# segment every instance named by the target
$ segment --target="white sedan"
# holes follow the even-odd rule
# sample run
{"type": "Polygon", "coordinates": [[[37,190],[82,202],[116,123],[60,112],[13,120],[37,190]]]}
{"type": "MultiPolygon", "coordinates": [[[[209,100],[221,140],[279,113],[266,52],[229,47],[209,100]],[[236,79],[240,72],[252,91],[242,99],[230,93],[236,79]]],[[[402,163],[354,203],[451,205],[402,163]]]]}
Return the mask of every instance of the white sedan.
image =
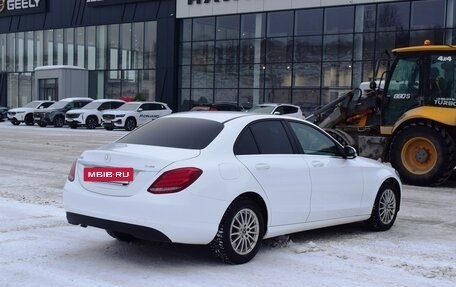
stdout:
{"type": "Polygon", "coordinates": [[[174,114],[152,121],[115,142],[97,149],[83,152],[73,165],[64,188],[64,204],[68,222],[85,227],[90,226],[106,229],[111,236],[120,240],[141,239],[191,244],[208,244],[216,255],[228,263],[238,264],[247,262],[255,256],[263,239],[290,233],[353,222],[363,221],[373,230],[388,230],[394,223],[400,206],[401,182],[393,169],[378,162],[357,156],[353,147],[344,147],[315,125],[305,121],[289,117],[232,112],[191,112],[174,114]]]}

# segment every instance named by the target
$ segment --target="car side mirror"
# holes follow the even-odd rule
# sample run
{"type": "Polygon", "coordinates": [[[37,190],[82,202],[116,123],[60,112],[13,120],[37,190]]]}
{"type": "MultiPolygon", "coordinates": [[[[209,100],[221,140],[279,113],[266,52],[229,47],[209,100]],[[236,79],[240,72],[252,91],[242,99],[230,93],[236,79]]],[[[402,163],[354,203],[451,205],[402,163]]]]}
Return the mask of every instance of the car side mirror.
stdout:
{"type": "Polygon", "coordinates": [[[357,152],[355,148],[351,146],[347,145],[345,146],[344,147],[344,158],[347,158],[352,159],[357,157],[357,152]]]}
{"type": "Polygon", "coordinates": [[[139,109],[136,111],[141,112],[143,111],[143,108],[137,108],[139,109]]]}
{"type": "Polygon", "coordinates": [[[281,113],[277,111],[272,114],[276,115],[281,115],[281,113]]]}

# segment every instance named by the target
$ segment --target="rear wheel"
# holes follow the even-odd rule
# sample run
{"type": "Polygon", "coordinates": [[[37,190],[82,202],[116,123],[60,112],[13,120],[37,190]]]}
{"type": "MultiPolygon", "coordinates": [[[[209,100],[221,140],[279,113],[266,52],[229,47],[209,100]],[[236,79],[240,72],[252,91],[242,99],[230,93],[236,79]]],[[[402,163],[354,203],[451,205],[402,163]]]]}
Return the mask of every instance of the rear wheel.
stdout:
{"type": "Polygon", "coordinates": [[[40,122],[37,124],[41,127],[45,127],[48,125],[44,122],[40,122]]]}
{"type": "Polygon", "coordinates": [[[86,120],[86,128],[89,129],[95,129],[98,125],[98,121],[97,117],[93,116],[89,116],[86,120]]]}
{"type": "Polygon", "coordinates": [[[12,124],[17,126],[18,124],[19,126],[20,122],[16,120],[11,121],[12,124]]]}
{"type": "Polygon", "coordinates": [[[455,143],[449,134],[442,128],[431,123],[426,123],[414,123],[406,126],[401,130],[397,134],[393,139],[390,149],[390,160],[392,165],[399,173],[402,180],[406,183],[415,185],[426,186],[438,185],[444,182],[451,174],[455,159],[455,143]]]}
{"type": "Polygon", "coordinates": [[[105,129],[111,131],[115,128],[112,126],[104,126],[105,129]]]}
{"type": "Polygon", "coordinates": [[[136,120],[133,118],[128,118],[125,122],[125,130],[130,131],[131,131],[136,128],[136,120]]]}
{"type": "Polygon", "coordinates": [[[77,129],[78,125],[74,123],[70,123],[69,126],[71,129],[77,129]]]}
{"type": "Polygon", "coordinates": [[[135,241],[138,239],[129,234],[125,233],[108,230],[105,231],[112,237],[120,241],[128,242],[135,241]]]}
{"type": "Polygon", "coordinates": [[[399,198],[399,190],[393,183],[389,182],[384,182],[380,188],[376,197],[372,211],[371,216],[366,222],[369,228],[373,230],[380,231],[385,231],[391,228],[395,221],[399,210],[400,199],[399,198]]]}
{"type": "Polygon", "coordinates": [[[225,213],[220,223],[218,232],[214,239],[209,245],[214,255],[226,263],[233,264],[242,264],[251,260],[259,250],[264,233],[263,217],[260,209],[257,204],[247,199],[242,199],[232,204],[225,213]]]}
{"type": "Polygon", "coordinates": [[[54,126],[59,128],[62,127],[63,127],[64,123],[64,118],[60,116],[56,116],[58,117],[55,117],[54,122],[54,126]]]}

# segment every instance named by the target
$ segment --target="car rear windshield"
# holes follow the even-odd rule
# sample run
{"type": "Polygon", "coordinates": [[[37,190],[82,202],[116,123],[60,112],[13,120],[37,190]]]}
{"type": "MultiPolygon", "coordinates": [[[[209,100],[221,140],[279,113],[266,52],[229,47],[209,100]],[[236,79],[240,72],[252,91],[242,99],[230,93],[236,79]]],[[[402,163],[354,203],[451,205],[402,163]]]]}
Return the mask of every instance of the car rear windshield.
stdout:
{"type": "Polygon", "coordinates": [[[187,149],[203,149],[209,145],[221,131],[224,126],[223,124],[212,120],[189,118],[168,118],[164,117],[153,121],[134,131],[117,141],[122,143],[158,146],[187,149]]]}

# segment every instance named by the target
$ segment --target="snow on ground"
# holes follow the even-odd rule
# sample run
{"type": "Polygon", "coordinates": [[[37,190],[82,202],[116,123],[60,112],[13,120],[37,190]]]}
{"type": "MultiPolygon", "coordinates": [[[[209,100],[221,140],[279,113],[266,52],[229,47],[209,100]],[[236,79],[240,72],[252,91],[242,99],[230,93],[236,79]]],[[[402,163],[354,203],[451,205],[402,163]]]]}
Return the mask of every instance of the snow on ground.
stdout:
{"type": "Polygon", "coordinates": [[[198,286],[440,286],[456,286],[456,175],[446,186],[435,188],[405,186],[402,208],[395,225],[390,231],[377,233],[365,230],[360,224],[355,224],[304,232],[265,241],[257,256],[249,263],[237,266],[229,266],[211,258],[206,247],[145,242],[123,243],[110,238],[103,230],[74,226],[67,224],[62,206],[62,188],[72,161],[85,149],[94,148],[123,136],[126,132],[120,131],[46,128],[19,126],[15,127],[8,123],[0,123],[0,286],[198,286]]]}

